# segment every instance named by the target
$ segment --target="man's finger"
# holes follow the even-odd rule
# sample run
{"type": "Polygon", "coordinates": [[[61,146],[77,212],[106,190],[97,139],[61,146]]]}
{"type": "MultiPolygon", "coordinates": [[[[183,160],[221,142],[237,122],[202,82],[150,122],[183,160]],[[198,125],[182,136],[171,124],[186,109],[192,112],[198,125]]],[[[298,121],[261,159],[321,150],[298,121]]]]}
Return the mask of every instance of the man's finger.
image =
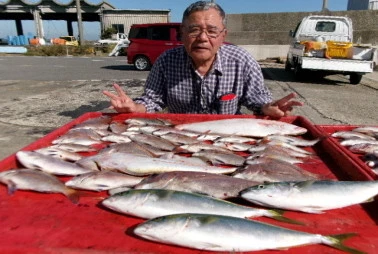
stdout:
{"type": "Polygon", "coordinates": [[[107,96],[108,97],[113,100],[117,100],[119,98],[118,95],[116,95],[108,91],[103,91],[103,94],[107,96]]]}
{"type": "Polygon", "coordinates": [[[296,97],[298,95],[295,93],[291,93],[289,94],[284,97],[280,99],[275,102],[275,105],[281,106],[281,105],[286,103],[290,101],[292,99],[296,97]]]}
{"type": "Polygon", "coordinates": [[[126,93],[124,91],[118,84],[114,84],[113,86],[115,89],[119,97],[128,97],[126,93]]]}

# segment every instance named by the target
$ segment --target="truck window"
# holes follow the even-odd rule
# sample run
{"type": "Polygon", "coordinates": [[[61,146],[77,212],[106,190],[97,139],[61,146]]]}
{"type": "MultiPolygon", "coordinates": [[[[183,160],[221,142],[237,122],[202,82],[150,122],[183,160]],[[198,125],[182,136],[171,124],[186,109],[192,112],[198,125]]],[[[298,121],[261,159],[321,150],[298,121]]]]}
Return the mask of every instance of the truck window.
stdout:
{"type": "Polygon", "coordinates": [[[124,33],[124,25],[122,24],[112,24],[112,29],[113,27],[116,31],[117,29],[117,33],[124,33]]]}
{"type": "Polygon", "coordinates": [[[336,24],[335,22],[321,21],[319,22],[317,22],[316,25],[315,30],[319,32],[334,32],[336,28],[336,24]]]}

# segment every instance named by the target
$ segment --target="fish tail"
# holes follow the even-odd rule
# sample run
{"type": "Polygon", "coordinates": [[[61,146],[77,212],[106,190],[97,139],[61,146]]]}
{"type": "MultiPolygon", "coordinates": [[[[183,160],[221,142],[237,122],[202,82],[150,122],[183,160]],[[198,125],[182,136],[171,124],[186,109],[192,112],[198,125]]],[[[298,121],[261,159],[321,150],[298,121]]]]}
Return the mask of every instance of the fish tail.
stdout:
{"type": "Polygon", "coordinates": [[[273,210],[269,210],[269,215],[267,216],[275,220],[288,223],[291,224],[301,225],[305,225],[304,223],[296,220],[291,219],[287,217],[283,216],[284,212],[285,211],[273,210]]]}
{"type": "Polygon", "coordinates": [[[80,199],[80,192],[75,190],[76,189],[67,189],[67,192],[66,190],[65,194],[70,201],[75,204],[78,204],[80,199]]]}
{"type": "Polygon", "coordinates": [[[323,243],[337,249],[341,250],[348,253],[355,254],[366,254],[366,252],[346,246],[343,242],[347,239],[349,238],[358,235],[355,233],[345,233],[347,234],[342,234],[332,235],[326,236],[327,241],[323,243]]]}

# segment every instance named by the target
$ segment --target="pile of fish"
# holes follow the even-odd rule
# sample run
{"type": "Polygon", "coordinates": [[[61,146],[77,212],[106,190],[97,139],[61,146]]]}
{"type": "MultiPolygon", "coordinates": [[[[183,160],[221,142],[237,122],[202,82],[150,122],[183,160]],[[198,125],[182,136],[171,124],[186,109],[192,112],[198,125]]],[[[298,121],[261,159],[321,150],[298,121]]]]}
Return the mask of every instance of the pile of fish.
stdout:
{"type": "Polygon", "coordinates": [[[378,175],[378,126],[361,126],[348,131],[336,131],[330,135],[338,139],[341,145],[347,147],[351,152],[362,156],[362,160],[364,160],[367,166],[369,166],[376,175],[378,175]]]}
{"type": "Polygon", "coordinates": [[[308,148],[315,145],[320,139],[309,140],[299,137],[308,130],[296,125],[278,121],[247,118],[218,120],[174,125],[168,120],[144,118],[129,118],[124,121],[117,121],[106,115],[77,124],[64,134],[52,141],[50,146],[31,151],[18,151],[15,156],[22,167],[0,172],[0,181],[7,186],[10,194],[18,189],[52,193],[60,193],[66,196],[74,203],[79,203],[80,190],[93,191],[107,191],[107,197],[100,202],[102,206],[120,213],[147,219],[147,221],[136,227],[134,233],[144,238],[159,242],[212,251],[248,251],[270,249],[279,249],[308,244],[324,244],[351,253],[363,253],[342,244],[344,240],[354,234],[324,236],[291,230],[255,221],[251,218],[263,216],[290,223],[302,223],[286,217],[279,209],[299,211],[309,213],[322,213],[326,210],[340,208],[365,202],[378,194],[378,182],[336,181],[300,168],[300,164],[318,160],[317,156],[308,148]],[[246,201],[250,206],[229,201],[235,198],[246,201]],[[254,208],[255,204],[266,208],[254,208]],[[70,179],[62,181],[61,176],[70,179]]]}

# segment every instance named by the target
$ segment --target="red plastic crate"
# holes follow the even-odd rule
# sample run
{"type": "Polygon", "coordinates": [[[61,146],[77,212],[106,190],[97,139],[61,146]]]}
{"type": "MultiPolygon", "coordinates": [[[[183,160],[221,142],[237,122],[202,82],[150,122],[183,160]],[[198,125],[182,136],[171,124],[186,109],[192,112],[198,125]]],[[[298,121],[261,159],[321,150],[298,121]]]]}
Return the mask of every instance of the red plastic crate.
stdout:
{"type": "Polygon", "coordinates": [[[365,180],[365,178],[371,180],[378,180],[378,177],[366,163],[362,159],[363,155],[354,153],[350,151],[347,147],[341,145],[340,143],[341,139],[336,138],[329,136],[338,131],[349,131],[362,126],[354,125],[315,125],[321,132],[324,132],[325,140],[324,142],[330,147],[330,151],[339,164],[343,164],[343,160],[346,159],[349,161],[348,165],[353,165],[354,168],[360,168],[357,173],[349,168],[343,169],[351,174],[352,178],[358,180],[365,180]],[[338,154],[342,154],[344,156],[338,156],[338,154]]]}
{"type": "MultiPolygon", "coordinates": [[[[0,253],[181,253],[213,253],[157,243],[141,239],[132,234],[132,228],[145,220],[116,213],[99,207],[99,202],[107,196],[106,192],[84,192],[79,205],[74,205],[65,196],[58,194],[45,194],[26,191],[17,191],[12,196],[8,195],[5,186],[0,185],[0,253]]],[[[306,226],[288,224],[267,218],[257,218],[256,220],[306,232],[327,235],[353,232],[359,234],[345,242],[348,246],[359,249],[368,253],[378,253],[378,201],[328,211],[323,214],[308,214],[291,211],[286,212],[284,216],[304,222],[306,226]]],[[[370,180],[369,176],[352,160],[345,159],[345,154],[339,152],[335,153],[330,151],[333,147],[326,138],[313,147],[308,149],[315,152],[319,158],[299,166],[311,172],[325,175],[332,179],[347,180],[359,179],[370,180]],[[346,174],[345,168],[349,169],[346,174]]],[[[246,118],[255,116],[205,115],[147,114],[105,114],[112,116],[113,120],[122,121],[128,118],[137,117],[170,119],[174,124],[229,118],[246,118]]],[[[52,140],[68,131],[71,127],[88,119],[104,115],[97,112],[85,114],[24,148],[21,150],[32,150],[50,145],[52,140]]],[[[280,120],[307,128],[309,132],[302,136],[306,139],[311,139],[324,136],[324,132],[314,126],[305,118],[298,116],[291,116],[280,120]]],[[[326,253],[335,254],[344,252],[323,245],[312,245],[290,248],[289,253],[326,253]]],[[[12,155],[0,162],[0,171],[20,166],[15,159],[15,155],[12,155]]],[[[252,253],[283,253],[278,251],[261,251],[252,253]]]]}

